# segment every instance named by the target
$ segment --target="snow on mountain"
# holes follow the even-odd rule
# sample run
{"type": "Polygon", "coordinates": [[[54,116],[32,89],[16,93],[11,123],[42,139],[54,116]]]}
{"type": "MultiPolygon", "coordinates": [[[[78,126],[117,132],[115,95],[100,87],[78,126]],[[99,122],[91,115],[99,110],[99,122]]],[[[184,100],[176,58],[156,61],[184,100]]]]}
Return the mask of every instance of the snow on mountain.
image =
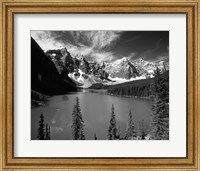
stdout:
{"type": "Polygon", "coordinates": [[[51,59],[59,73],[61,75],[65,78],[69,76],[77,85],[86,88],[96,83],[111,84],[116,84],[124,82],[136,80],[149,78],[153,77],[154,69],[155,71],[157,67],[163,72],[170,69],[168,63],[161,61],[155,63],[146,61],[141,58],[134,61],[131,61],[125,57],[117,60],[111,63],[105,63],[103,60],[100,64],[94,61],[88,61],[84,58],[79,56],[74,57],[67,51],[65,47],[59,49],[51,50],[46,51],[46,55],[51,59]]]}
{"type": "Polygon", "coordinates": [[[148,78],[149,77],[153,77],[154,71],[154,69],[155,71],[157,67],[162,71],[160,72],[164,72],[168,70],[169,70],[169,64],[163,61],[155,62],[150,62],[146,61],[141,58],[138,59],[132,62],[133,64],[137,69],[139,73],[139,75],[144,75],[148,78]]]}
{"type": "Polygon", "coordinates": [[[169,64],[163,61],[156,62],[152,62],[146,61],[141,58],[138,59],[134,61],[130,61],[125,57],[115,61],[112,63],[106,65],[105,69],[109,74],[109,79],[118,81],[120,80],[123,82],[127,80],[134,80],[139,79],[152,78],[154,73],[154,69],[155,71],[157,67],[162,71],[160,72],[164,72],[168,70],[169,70],[169,64]]]}
{"type": "Polygon", "coordinates": [[[83,85],[79,86],[79,87],[86,88],[90,87],[92,84],[99,83],[105,83],[109,82],[107,80],[103,80],[99,78],[92,74],[85,74],[82,70],[78,69],[78,72],[69,73],[68,76],[73,80],[83,85]]]}
{"type": "Polygon", "coordinates": [[[108,85],[114,85],[126,82],[138,80],[145,79],[147,78],[143,75],[142,76],[138,76],[134,78],[126,79],[117,77],[113,78],[109,76],[108,78],[111,80],[113,81],[111,81],[103,84],[108,85]]]}
{"type": "Polygon", "coordinates": [[[133,60],[133,64],[135,64],[137,66],[143,66],[143,68],[145,68],[147,70],[155,70],[156,68],[157,67],[162,70],[164,69],[169,70],[169,64],[166,62],[162,61],[154,62],[150,62],[146,61],[141,58],[138,59],[134,61],[133,60]]]}
{"type": "Polygon", "coordinates": [[[124,58],[116,60],[116,61],[106,66],[105,70],[106,70],[111,77],[111,78],[120,77],[118,78],[129,79],[134,78],[138,76],[139,76],[139,75],[135,66],[125,57],[124,58]]]}

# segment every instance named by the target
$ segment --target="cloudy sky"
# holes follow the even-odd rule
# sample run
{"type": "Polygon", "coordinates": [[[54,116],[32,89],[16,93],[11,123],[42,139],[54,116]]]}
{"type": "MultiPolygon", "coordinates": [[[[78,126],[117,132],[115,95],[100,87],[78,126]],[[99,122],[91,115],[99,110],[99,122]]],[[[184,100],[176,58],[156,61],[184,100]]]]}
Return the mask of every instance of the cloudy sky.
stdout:
{"type": "Polygon", "coordinates": [[[72,56],[82,56],[91,61],[92,60],[100,62],[100,61],[104,61],[111,62],[126,56],[130,60],[134,60],[140,58],[149,61],[158,61],[162,60],[167,61],[169,60],[169,31],[31,31],[31,35],[36,41],[39,45],[44,51],[66,47],[72,56]]]}

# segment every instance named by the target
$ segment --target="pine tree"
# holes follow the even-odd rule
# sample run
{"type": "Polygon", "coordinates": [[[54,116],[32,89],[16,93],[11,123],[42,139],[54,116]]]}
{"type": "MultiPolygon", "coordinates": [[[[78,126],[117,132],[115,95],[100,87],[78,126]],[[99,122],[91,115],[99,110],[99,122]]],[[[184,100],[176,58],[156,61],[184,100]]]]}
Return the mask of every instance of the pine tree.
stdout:
{"type": "Polygon", "coordinates": [[[168,96],[168,88],[166,85],[166,81],[160,75],[160,70],[157,68],[154,75],[155,75],[154,80],[151,86],[151,93],[152,109],[151,120],[150,131],[151,139],[159,140],[168,139],[169,139],[169,115],[168,96]]]}
{"type": "Polygon", "coordinates": [[[74,106],[72,116],[72,123],[73,121],[71,128],[72,126],[72,135],[74,140],[85,140],[84,129],[83,130],[84,125],[84,121],[83,120],[80,106],[79,102],[79,98],[77,96],[76,98],[76,104],[74,106]]]}
{"type": "Polygon", "coordinates": [[[120,139],[119,130],[119,128],[117,128],[116,120],[114,110],[114,105],[112,105],[111,114],[110,124],[108,130],[108,135],[107,135],[109,140],[120,139]]]}
{"type": "Polygon", "coordinates": [[[141,139],[142,134],[141,129],[141,122],[139,120],[138,124],[137,135],[137,139],[141,139]]]}
{"type": "Polygon", "coordinates": [[[97,137],[95,132],[94,137],[94,139],[97,140],[97,137]]]}
{"type": "Polygon", "coordinates": [[[50,125],[49,127],[47,123],[46,125],[45,136],[45,140],[50,140],[50,125]]]}
{"type": "Polygon", "coordinates": [[[142,120],[141,135],[141,139],[144,140],[145,138],[144,125],[144,120],[142,120]]]}
{"type": "Polygon", "coordinates": [[[49,140],[51,140],[51,136],[50,127],[49,125],[49,131],[48,136],[49,134],[49,140]]]}
{"type": "Polygon", "coordinates": [[[131,110],[129,112],[129,118],[127,128],[125,137],[126,139],[130,139],[136,137],[135,126],[134,125],[133,118],[131,110]]]}
{"type": "Polygon", "coordinates": [[[116,139],[121,139],[120,136],[120,126],[117,127],[116,139]]]}
{"type": "Polygon", "coordinates": [[[38,130],[38,134],[37,139],[42,140],[46,139],[45,138],[45,135],[44,128],[45,130],[44,117],[42,113],[40,116],[39,126],[38,130]]]}

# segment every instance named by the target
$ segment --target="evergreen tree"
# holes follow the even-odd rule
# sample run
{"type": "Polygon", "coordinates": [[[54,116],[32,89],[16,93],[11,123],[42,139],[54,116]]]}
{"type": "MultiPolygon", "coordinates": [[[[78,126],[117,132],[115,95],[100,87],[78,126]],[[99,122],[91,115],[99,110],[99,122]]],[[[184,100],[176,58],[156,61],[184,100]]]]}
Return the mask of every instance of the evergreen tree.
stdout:
{"type": "Polygon", "coordinates": [[[145,138],[144,125],[144,120],[142,120],[141,133],[141,139],[144,140],[145,138]]]}
{"type": "Polygon", "coordinates": [[[112,105],[111,114],[110,124],[108,130],[108,135],[107,135],[109,140],[119,139],[120,137],[119,132],[119,128],[117,128],[116,120],[114,110],[114,105],[112,105]]]}
{"type": "Polygon", "coordinates": [[[141,131],[141,122],[139,120],[138,124],[137,135],[137,139],[141,139],[142,132],[141,131]]]}
{"type": "Polygon", "coordinates": [[[44,117],[42,113],[40,116],[39,126],[38,130],[38,134],[37,139],[42,140],[46,139],[45,138],[45,135],[44,128],[45,130],[44,117]]]}
{"type": "Polygon", "coordinates": [[[137,139],[140,140],[145,140],[146,135],[144,131],[144,120],[141,121],[143,122],[139,121],[138,125],[137,134],[137,139]]]}
{"type": "Polygon", "coordinates": [[[120,136],[120,126],[117,127],[116,139],[121,139],[120,136]]]}
{"type": "Polygon", "coordinates": [[[49,131],[48,136],[49,134],[49,140],[51,140],[51,136],[50,129],[50,125],[49,127],[49,131]]]}
{"type": "Polygon", "coordinates": [[[94,139],[97,140],[97,137],[95,132],[94,137],[94,139]]]}
{"type": "Polygon", "coordinates": [[[135,126],[134,125],[133,118],[131,110],[129,112],[129,118],[127,128],[125,137],[126,139],[130,139],[134,137],[136,137],[135,126]]]}
{"type": "Polygon", "coordinates": [[[84,126],[84,122],[82,116],[81,110],[79,102],[79,98],[77,96],[76,98],[76,104],[74,106],[72,116],[72,123],[73,121],[71,128],[72,126],[72,135],[74,140],[85,140],[84,129],[83,130],[84,126]]]}
{"type": "Polygon", "coordinates": [[[157,68],[154,75],[154,80],[151,86],[151,93],[152,109],[151,120],[150,131],[151,139],[159,140],[168,139],[169,139],[169,107],[168,103],[169,101],[168,94],[169,96],[168,87],[166,86],[166,82],[160,75],[160,70],[157,68]]]}
{"type": "Polygon", "coordinates": [[[45,138],[46,140],[50,140],[50,125],[49,127],[47,123],[46,125],[45,138]]]}

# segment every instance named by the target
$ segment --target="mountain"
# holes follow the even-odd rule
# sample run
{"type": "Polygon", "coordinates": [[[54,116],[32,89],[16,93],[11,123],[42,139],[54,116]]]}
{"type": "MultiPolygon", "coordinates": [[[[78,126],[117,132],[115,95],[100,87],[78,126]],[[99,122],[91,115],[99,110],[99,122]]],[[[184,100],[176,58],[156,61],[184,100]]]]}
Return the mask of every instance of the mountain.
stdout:
{"type": "Polygon", "coordinates": [[[141,58],[138,59],[134,61],[130,61],[125,57],[121,59],[119,59],[117,60],[112,63],[107,65],[105,69],[109,74],[111,78],[122,78],[127,79],[136,78],[140,79],[149,78],[153,77],[154,71],[158,67],[161,71],[162,73],[170,69],[168,63],[164,62],[165,61],[154,62],[150,62],[146,61],[141,58]]]}
{"type": "Polygon", "coordinates": [[[66,75],[66,78],[68,74],[72,72],[76,69],[77,69],[77,64],[78,66],[77,60],[71,56],[69,52],[68,52],[66,48],[62,48],[60,49],[52,50],[48,50],[46,53],[46,54],[51,60],[55,65],[55,66],[61,76],[62,75],[64,78],[66,75]]]}
{"type": "Polygon", "coordinates": [[[134,78],[138,76],[139,76],[139,74],[135,66],[125,57],[124,58],[116,60],[116,61],[106,66],[105,70],[106,70],[111,77],[111,78],[115,78],[115,77],[127,79],[134,78]]]}
{"type": "Polygon", "coordinates": [[[168,70],[169,66],[167,62],[162,61],[156,62],[149,62],[144,60],[140,58],[134,61],[129,61],[126,57],[117,60],[111,63],[106,63],[103,61],[99,63],[92,61],[87,61],[87,59],[81,56],[75,57],[71,56],[71,55],[65,47],[53,50],[49,50],[45,53],[48,57],[54,64],[58,72],[63,79],[70,77],[73,81],[78,87],[88,87],[94,84],[103,83],[108,85],[113,84],[117,84],[123,82],[131,81],[149,78],[153,78],[154,71],[158,67],[162,73],[168,70]]]}
{"type": "Polygon", "coordinates": [[[83,57],[80,61],[79,67],[81,71],[82,70],[85,74],[88,74],[90,70],[91,69],[88,61],[84,58],[83,57]]]}
{"type": "Polygon", "coordinates": [[[56,66],[43,51],[33,38],[31,38],[31,89],[38,92],[48,95],[55,95],[67,93],[67,92],[76,90],[76,86],[72,80],[66,74],[64,79],[59,73],[58,70],[55,66],[56,66]]]}
{"type": "Polygon", "coordinates": [[[59,73],[62,77],[63,78],[70,77],[76,85],[76,86],[81,87],[86,87],[90,86],[95,83],[102,83],[107,82],[104,80],[108,80],[108,73],[103,69],[105,68],[105,64],[104,63],[100,64],[95,62],[90,62],[85,59],[86,58],[80,57],[72,57],[65,47],[60,49],[53,50],[49,50],[45,53],[48,57],[54,64],[59,73]]]}
{"type": "Polygon", "coordinates": [[[153,77],[154,69],[155,71],[157,67],[159,68],[162,73],[163,73],[168,70],[169,70],[169,64],[166,62],[162,61],[156,62],[152,62],[146,61],[141,58],[140,58],[136,60],[131,63],[136,67],[139,74],[140,75],[145,75],[147,78],[152,77],[153,77]]]}

